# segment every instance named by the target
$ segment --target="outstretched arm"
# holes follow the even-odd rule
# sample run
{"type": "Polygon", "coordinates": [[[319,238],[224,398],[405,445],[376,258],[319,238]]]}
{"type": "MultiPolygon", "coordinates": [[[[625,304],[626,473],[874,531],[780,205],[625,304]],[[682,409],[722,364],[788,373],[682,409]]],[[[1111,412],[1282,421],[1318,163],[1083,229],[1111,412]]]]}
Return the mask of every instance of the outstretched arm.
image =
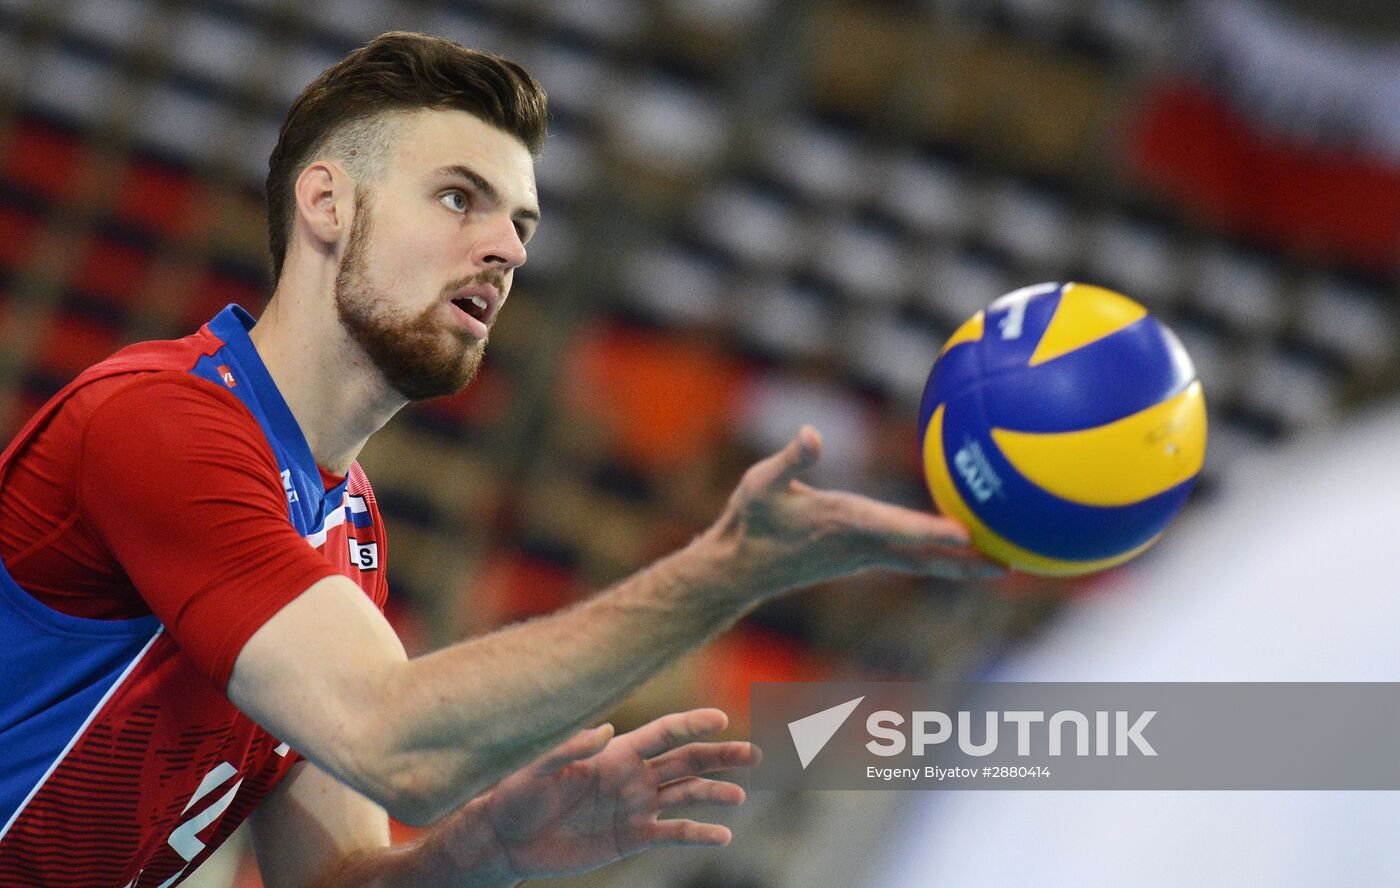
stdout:
{"type": "Polygon", "coordinates": [[[757,751],[745,742],[697,742],[723,728],[728,721],[719,710],[698,710],[665,716],[627,734],[614,736],[610,724],[582,731],[447,818],[415,842],[390,848],[384,811],[307,763],[302,763],[253,815],[253,837],[263,880],[270,888],[375,888],[452,886],[507,887],[524,879],[584,872],[654,847],[666,845],[714,846],[728,843],[730,832],[720,825],[659,817],[681,805],[737,805],[745,798],[740,786],[699,775],[753,764],[757,751]]]}
{"type": "Polygon", "coordinates": [[[781,592],[870,568],[880,567],[963,578],[997,570],[968,547],[965,530],[951,520],[841,492],[814,489],[797,479],[819,456],[820,438],[807,426],[786,448],[750,468],[717,522],[685,548],[580,605],[409,660],[388,625],[351,581],[336,576],[316,583],[264,625],[240,652],[228,690],[235,704],[312,760],[407,823],[424,824],[439,818],[578,729],[661,668],[726,628],[760,602],[781,592]]]}

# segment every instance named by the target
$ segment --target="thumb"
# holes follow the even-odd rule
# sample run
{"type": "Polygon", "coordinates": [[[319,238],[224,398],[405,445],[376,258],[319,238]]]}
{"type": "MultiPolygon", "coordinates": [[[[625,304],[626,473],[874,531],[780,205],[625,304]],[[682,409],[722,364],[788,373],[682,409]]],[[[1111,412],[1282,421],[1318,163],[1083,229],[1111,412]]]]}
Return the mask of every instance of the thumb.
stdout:
{"type": "Polygon", "coordinates": [[[793,439],[779,451],[754,465],[750,471],[751,478],[761,488],[767,490],[782,490],[794,479],[817,462],[821,454],[822,440],[819,432],[810,425],[804,424],[793,439]]]}

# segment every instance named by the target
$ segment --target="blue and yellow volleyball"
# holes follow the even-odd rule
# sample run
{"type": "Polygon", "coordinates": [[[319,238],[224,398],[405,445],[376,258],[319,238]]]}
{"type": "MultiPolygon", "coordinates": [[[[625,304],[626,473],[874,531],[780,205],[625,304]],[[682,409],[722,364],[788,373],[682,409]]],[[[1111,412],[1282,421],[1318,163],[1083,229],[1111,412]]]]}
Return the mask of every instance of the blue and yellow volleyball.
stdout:
{"type": "Polygon", "coordinates": [[[1079,283],[1045,283],[1008,293],[960,326],[942,347],[924,391],[919,414],[926,482],[941,512],[966,524],[976,547],[991,558],[1026,572],[1060,576],[1079,575],[1118,565],[1152,546],[1185,502],[1203,465],[1207,434],[1205,399],[1193,364],[1178,339],[1138,303],[1115,291],[1079,283]]]}

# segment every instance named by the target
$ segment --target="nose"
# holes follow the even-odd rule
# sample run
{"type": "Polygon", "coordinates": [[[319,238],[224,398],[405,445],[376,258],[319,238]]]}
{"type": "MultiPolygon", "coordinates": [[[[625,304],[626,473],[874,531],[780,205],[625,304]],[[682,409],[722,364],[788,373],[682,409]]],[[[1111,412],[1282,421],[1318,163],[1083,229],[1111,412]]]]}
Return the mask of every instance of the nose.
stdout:
{"type": "Polygon", "coordinates": [[[527,258],[526,250],[513,221],[504,215],[498,215],[485,222],[475,245],[473,259],[481,267],[493,267],[508,271],[524,264],[527,258]]]}

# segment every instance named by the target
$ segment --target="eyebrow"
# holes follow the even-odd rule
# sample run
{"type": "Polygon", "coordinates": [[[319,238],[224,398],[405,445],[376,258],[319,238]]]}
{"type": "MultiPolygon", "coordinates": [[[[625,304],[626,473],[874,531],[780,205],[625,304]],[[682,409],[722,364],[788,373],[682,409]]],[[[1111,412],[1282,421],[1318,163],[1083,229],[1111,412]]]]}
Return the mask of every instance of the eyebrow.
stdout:
{"type": "MultiPolygon", "coordinates": [[[[459,177],[469,182],[489,200],[498,203],[502,200],[500,192],[486,179],[466,166],[459,164],[454,164],[439,168],[436,173],[440,175],[451,175],[459,177]]],[[[538,224],[541,218],[539,211],[531,208],[523,208],[514,212],[510,218],[519,220],[523,219],[530,220],[538,224]]]]}

